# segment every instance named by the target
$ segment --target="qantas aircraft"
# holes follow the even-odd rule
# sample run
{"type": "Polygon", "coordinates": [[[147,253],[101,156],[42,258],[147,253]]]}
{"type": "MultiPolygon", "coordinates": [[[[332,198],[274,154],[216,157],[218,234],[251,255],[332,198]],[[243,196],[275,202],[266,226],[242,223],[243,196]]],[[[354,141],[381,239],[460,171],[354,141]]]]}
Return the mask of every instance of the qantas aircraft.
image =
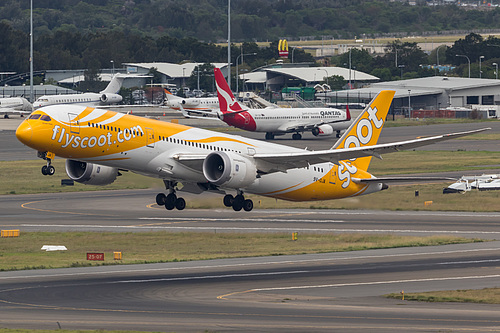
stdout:
{"type": "Polygon", "coordinates": [[[214,69],[220,109],[219,118],[228,124],[235,127],[250,131],[263,132],[267,132],[265,137],[268,141],[274,139],[275,135],[282,135],[288,133],[293,133],[292,138],[297,141],[302,138],[301,132],[310,131],[316,136],[322,136],[331,135],[337,131],[337,137],[340,137],[340,132],[348,128],[350,124],[351,117],[348,108],[346,111],[330,108],[276,108],[254,109],[245,109],[238,103],[230,89],[220,69],[216,68],[214,69]]]}
{"type": "Polygon", "coordinates": [[[102,91],[98,93],[69,94],[53,95],[45,95],[40,97],[34,102],[33,106],[37,108],[50,105],[59,104],[79,104],[89,106],[95,106],[115,104],[122,101],[122,96],[118,94],[119,91],[126,76],[118,73],[114,75],[107,87],[102,91]]]}
{"type": "Polygon", "coordinates": [[[201,113],[205,116],[211,115],[216,116],[216,114],[211,112],[213,110],[219,108],[219,102],[217,97],[209,97],[189,98],[185,98],[173,95],[171,92],[164,88],[165,94],[165,100],[164,105],[172,109],[176,110],[199,111],[203,111],[206,113],[201,113]]]}
{"type": "Polygon", "coordinates": [[[26,99],[22,97],[7,97],[3,98],[0,98],[0,114],[5,116],[3,117],[7,119],[10,114],[19,114],[21,117],[26,114],[26,115],[30,114],[33,110],[31,103],[26,99]]]}
{"type": "Polygon", "coordinates": [[[386,183],[404,180],[409,178],[377,178],[367,172],[372,157],[381,158],[380,154],[414,148],[482,131],[486,129],[416,139],[386,144],[377,144],[385,120],[394,95],[394,91],[381,91],[330,150],[315,151],[295,148],[278,144],[109,111],[76,105],[53,105],[35,111],[16,129],[16,136],[21,142],[37,151],[39,156],[47,161],[41,170],[44,175],[52,175],[56,171],[50,162],[57,156],[66,159],[66,172],[71,179],[84,184],[103,185],[112,183],[119,175],[119,170],[127,170],[163,180],[167,191],[156,196],[156,204],[164,206],[168,210],[185,208],[186,201],[176,194],[181,191],[200,194],[206,190],[224,194],[224,205],[238,211],[251,211],[254,203],[244,195],[248,193],[294,201],[308,201],[334,199],[363,195],[387,189],[386,183]]]}

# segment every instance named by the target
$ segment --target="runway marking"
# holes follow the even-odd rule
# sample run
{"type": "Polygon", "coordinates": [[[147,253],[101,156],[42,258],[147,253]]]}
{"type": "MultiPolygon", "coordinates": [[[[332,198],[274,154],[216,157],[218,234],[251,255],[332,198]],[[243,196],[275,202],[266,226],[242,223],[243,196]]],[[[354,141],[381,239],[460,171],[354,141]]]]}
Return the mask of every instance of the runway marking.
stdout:
{"type": "Polygon", "coordinates": [[[53,210],[37,208],[32,207],[28,207],[28,205],[45,201],[50,201],[48,200],[41,200],[37,201],[27,202],[20,205],[22,206],[20,207],[31,210],[47,212],[65,214],[75,215],[94,216],[105,216],[110,217],[119,216],[117,215],[100,214],[84,213],[75,212],[61,211],[53,210]]]}
{"type": "MultiPolygon", "coordinates": [[[[52,274],[46,274],[39,272],[35,275],[24,275],[0,276],[0,280],[39,278],[45,278],[75,276],[81,276],[86,275],[90,276],[111,274],[128,273],[140,273],[166,271],[175,271],[197,269],[205,270],[212,268],[224,268],[241,267],[256,266],[300,264],[317,263],[317,262],[353,260],[382,258],[412,257],[434,255],[442,255],[458,253],[462,253],[485,252],[492,251],[496,252],[500,251],[500,247],[492,247],[494,248],[477,249],[440,251],[416,253],[403,253],[379,255],[365,255],[353,256],[306,259],[301,259],[261,262],[256,262],[208,265],[189,266],[188,264],[182,267],[171,267],[153,268],[133,269],[131,265],[126,268],[118,267],[104,267],[110,271],[88,272],[56,273],[52,274]]],[[[337,255],[345,255],[350,253],[345,252],[343,253],[337,253],[337,255]]],[[[4,291],[0,290],[0,293],[4,291]]]]}
{"type": "MultiPolygon", "coordinates": [[[[108,226],[104,225],[80,225],[46,224],[21,224],[22,227],[41,227],[46,228],[50,227],[67,228],[88,228],[111,229],[143,229],[188,230],[213,231],[253,231],[257,232],[262,231],[285,232],[293,231],[302,232],[341,232],[364,233],[419,233],[423,234],[430,233],[435,234],[439,233],[458,234],[493,235],[500,234],[500,231],[449,230],[426,230],[404,229],[359,229],[337,228],[326,229],[322,228],[303,228],[289,227],[285,228],[269,227],[224,227],[184,226],[159,226],[158,224],[149,226],[147,224],[137,225],[108,226]]],[[[172,221],[179,220],[183,223],[202,221],[234,221],[234,219],[210,219],[194,218],[190,219],[174,218],[170,218],[172,221]]],[[[308,220],[290,220],[238,219],[238,221],[257,222],[262,222],[266,221],[275,222],[287,222],[300,223],[308,220]]],[[[346,223],[346,221],[338,220],[332,220],[325,222],[311,220],[314,223],[346,223]]],[[[142,220],[152,219],[150,218],[138,218],[142,220]]],[[[159,218],[168,220],[169,218],[159,218]]]]}
{"type": "Polygon", "coordinates": [[[422,282],[448,281],[453,280],[483,279],[494,278],[499,278],[500,274],[494,274],[496,275],[474,276],[448,277],[440,278],[409,279],[405,280],[380,281],[364,282],[347,283],[331,284],[320,285],[298,286],[281,287],[259,288],[225,294],[216,297],[219,299],[227,299],[227,297],[245,293],[268,291],[287,290],[307,289],[322,288],[328,288],[347,287],[354,286],[375,285],[390,284],[399,283],[422,282]]]}

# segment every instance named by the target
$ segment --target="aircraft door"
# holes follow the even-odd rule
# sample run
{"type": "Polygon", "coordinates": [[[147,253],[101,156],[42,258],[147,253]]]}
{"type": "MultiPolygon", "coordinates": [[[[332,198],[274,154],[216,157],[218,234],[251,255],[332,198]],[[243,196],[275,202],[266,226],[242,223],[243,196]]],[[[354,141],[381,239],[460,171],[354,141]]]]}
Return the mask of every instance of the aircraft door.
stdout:
{"type": "Polygon", "coordinates": [[[147,147],[154,148],[155,144],[154,135],[154,130],[150,128],[146,128],[147,147]]]}
{"type": "Polygon", "coordinates": [[[80,128],[79,115],[71,113],[68,113],[70,130],[71,133],[79,134],[80,132],[80,128]]]}
{"type": "Polygon", "coordinates": [[[338,166],[334,164],[331,164],[331,167],[329,181],[330,184],[335,184],[336,182],[338,166]]]}

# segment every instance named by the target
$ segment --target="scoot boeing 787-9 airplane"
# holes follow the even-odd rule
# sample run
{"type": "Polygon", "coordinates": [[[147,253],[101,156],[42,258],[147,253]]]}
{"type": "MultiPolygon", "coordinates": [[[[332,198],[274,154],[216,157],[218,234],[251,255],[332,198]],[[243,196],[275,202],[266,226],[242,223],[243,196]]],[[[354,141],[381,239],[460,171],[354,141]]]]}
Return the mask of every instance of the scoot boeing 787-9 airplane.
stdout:
{"type": "Polygon", "coordinates": [[[409,149],[478,132],[486,129],[416,139],[388,144],[377,144],[385,120],[394,95],[394,91],[382,91],[374,99],[330,150],[313,151],[165,122],[110,111],[75,105],[57,105],[45,107],[35,111],[21,123],[16,132],[17,138],[26,145],[38,151],[38,155],[48,162],[42,169],[43,174],[52,175],[55,171],[51,163],[55,156],[66,158],[66,172],[71,179],[84,184],[103,185],[113,183],[119,174],[119,170],[127,170],[163,180],[167,191],[156,196],[156,202],[169,210],[186,208],[186,201],[177,194],[182,191],[200,194],[206,190],[225,194],[223,204],[236,210],[251,211],[254,203],[243,195],[248,193],[294,201],[308,201],[334,199],[364,195],[386,189],[388,182],[409,180],[405,178],[377,178],[367,172],[372,157],[404,149],[409,149]],[[184,185],[179,190],[178,183],[184,185]]]}

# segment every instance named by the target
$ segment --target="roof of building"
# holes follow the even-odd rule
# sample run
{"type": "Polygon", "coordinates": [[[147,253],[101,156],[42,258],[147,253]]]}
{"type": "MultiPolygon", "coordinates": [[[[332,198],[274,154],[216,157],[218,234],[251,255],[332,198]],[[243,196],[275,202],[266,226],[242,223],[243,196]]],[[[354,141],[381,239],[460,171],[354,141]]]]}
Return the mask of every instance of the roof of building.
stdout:
{"type": "MultiPolygon", "coordinates": [[[[155,68],[161,73],[170,77],[175,78],[179,78],[190,77],[195,68],[200,65],[202,65],[205,63],[191,63],[177,64],[161,62],[155,62],[151,63],[123,63],[128,67],[134,66],[135,67],[140,67],[146,69],[155,68]]],[[[215,67],[222,68],[228,65],[226,63],[212,63],[215,67]]]]}
{"type": "Polygon", "coordinates": [[[336,75],[344,77],[347,81],[350,77],[352,81],[378,81],[379,78],[369,74],[352,69],[350,71],[348,68],[338,67],[304,67],[300,68],[267,68],[263,70],[281,75],[288,76],[308,82],[316,82],[323,81],[325,77],[328,77],[336,75]]]}
{"type": "Polygon", "coordinates": [[[371,98],[383,90],[395,90],[395,98],[411,96],[415,96],[434,95],[443,93],[443,90],[455,91],[464,89],[468,89],[491,86],[500,86],[500,80],[489,79],[469,78],[435,76],[433,77],[421,78],[405,80],[385,82],[373,83],[370,87],[350,90],[337,91],[328,93],[329,96],[345,97],[350,96],[354,96],[362,98],[371,98]]]}

